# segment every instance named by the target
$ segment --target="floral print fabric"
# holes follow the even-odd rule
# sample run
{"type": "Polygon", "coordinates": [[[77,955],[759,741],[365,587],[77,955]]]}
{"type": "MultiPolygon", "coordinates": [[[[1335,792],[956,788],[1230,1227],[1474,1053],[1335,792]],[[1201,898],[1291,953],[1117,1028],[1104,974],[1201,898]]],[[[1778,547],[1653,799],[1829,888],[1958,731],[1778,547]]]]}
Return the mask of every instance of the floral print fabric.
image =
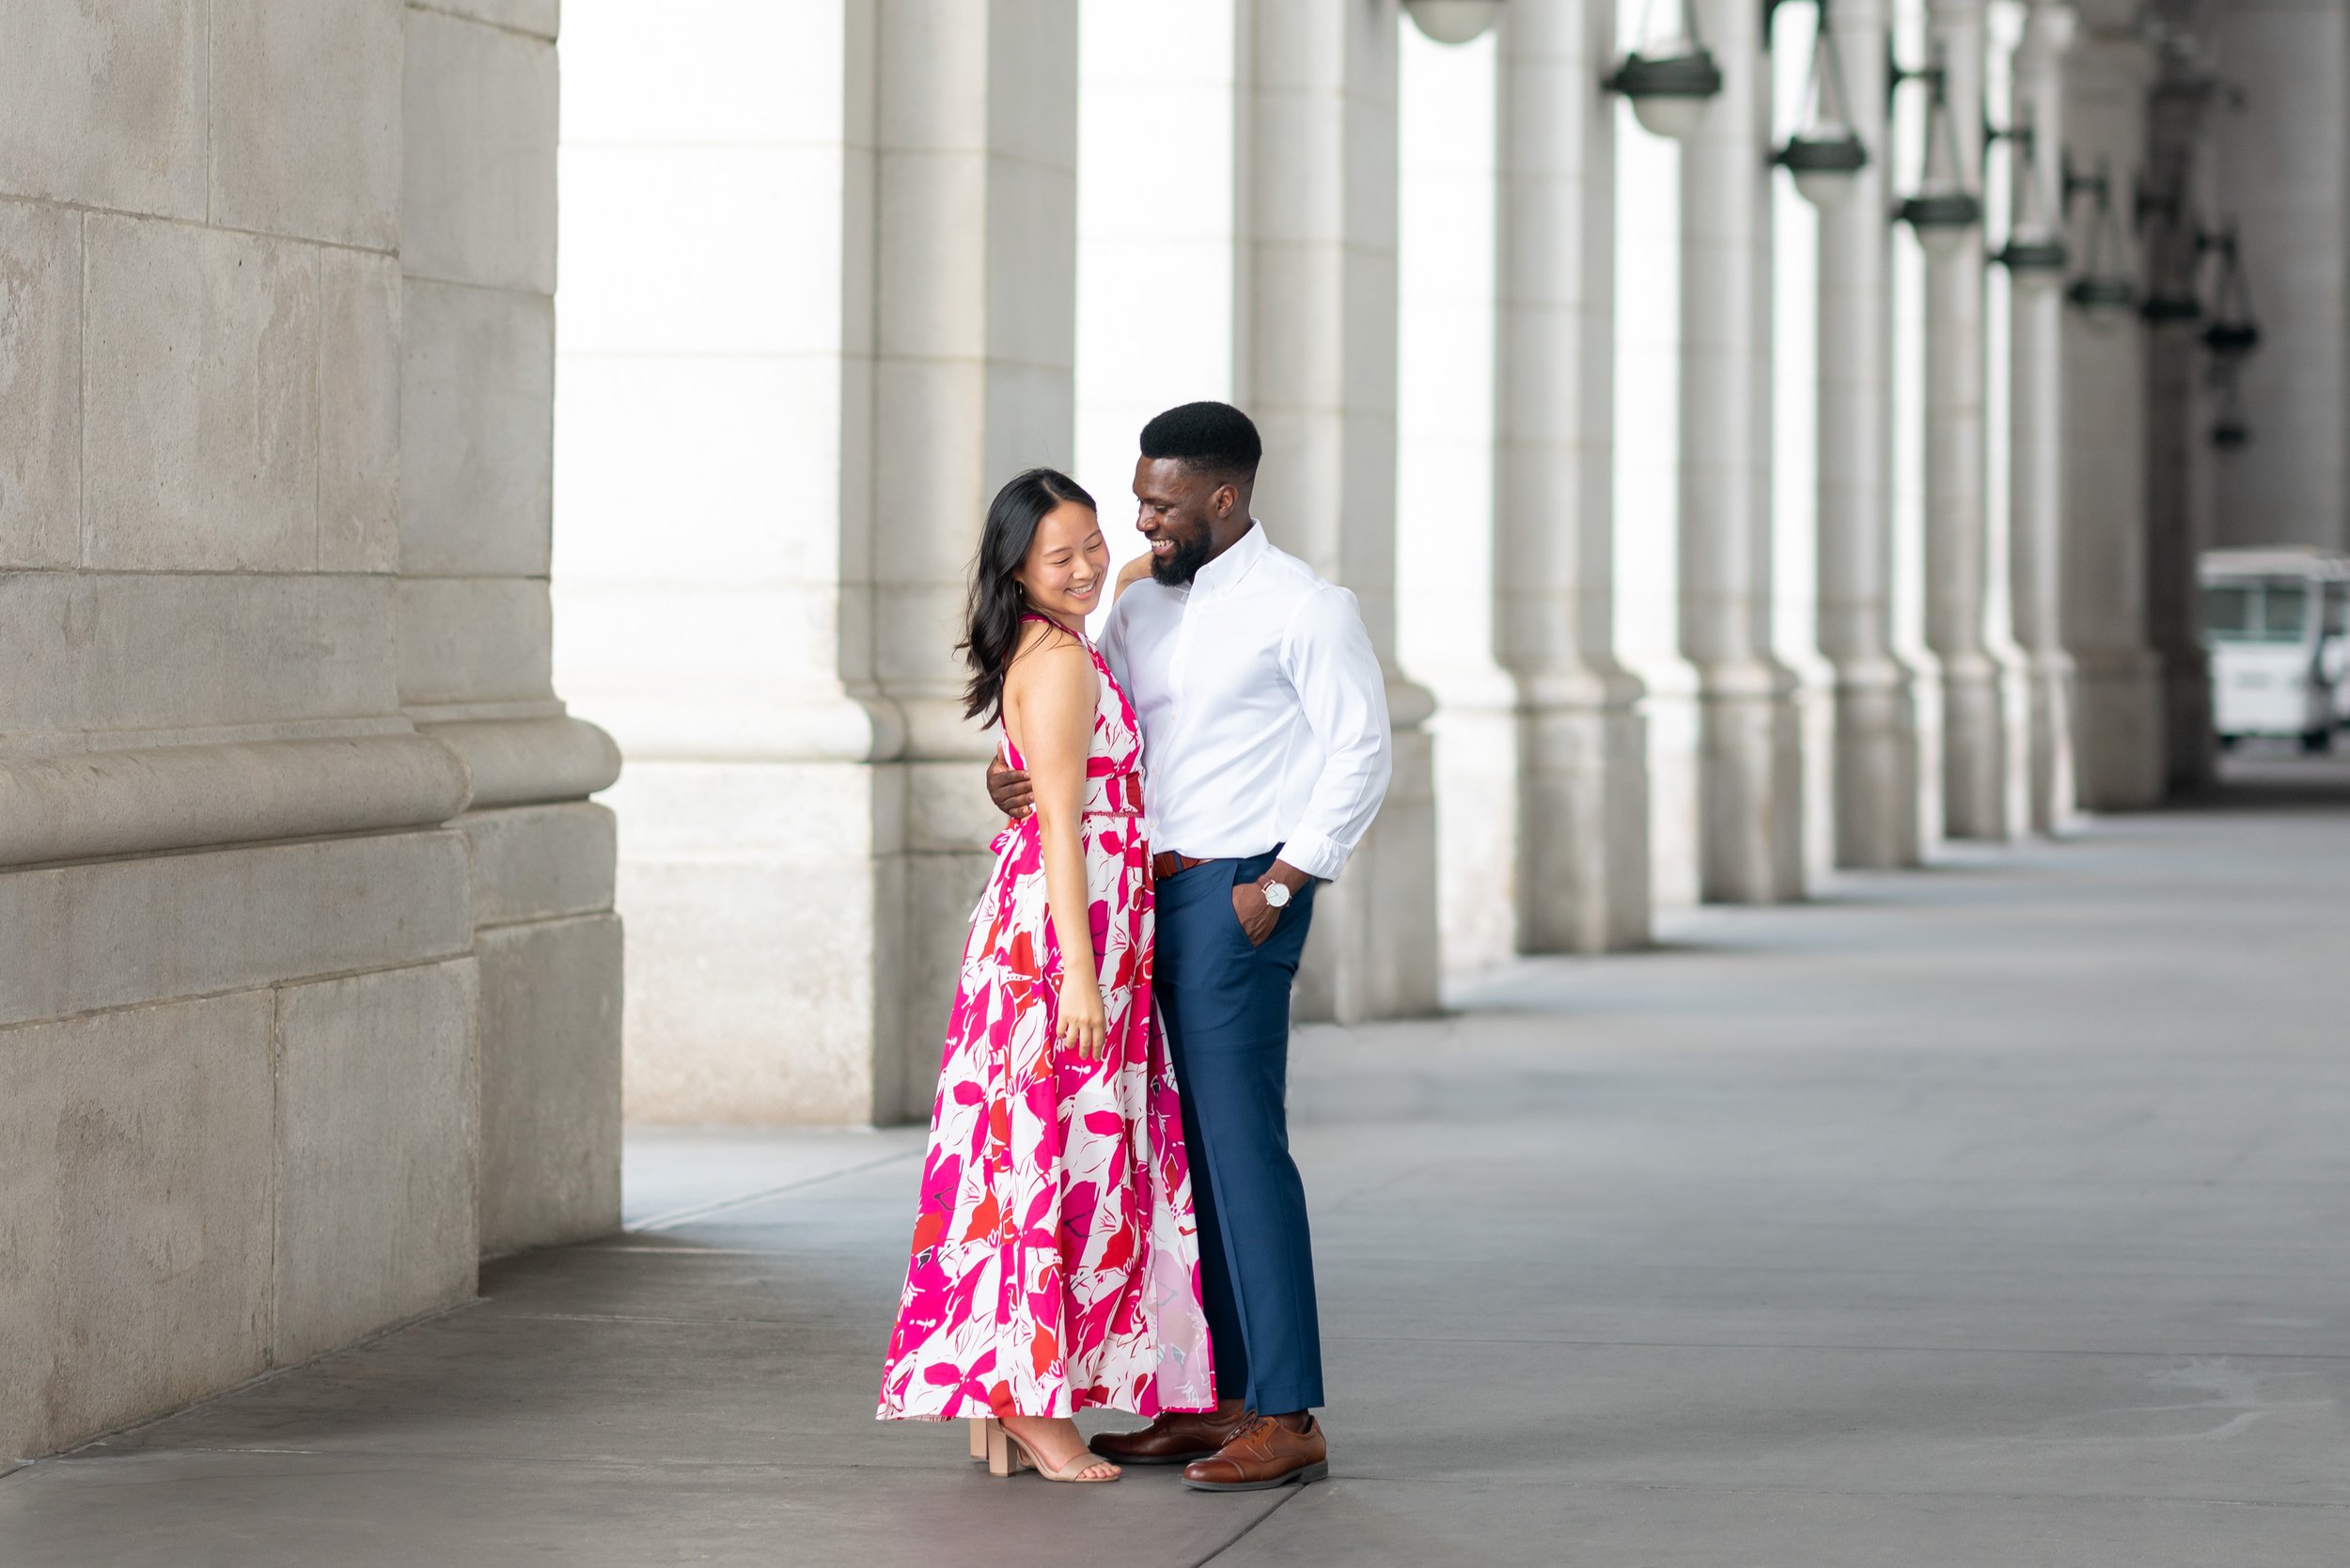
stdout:
{"type": "MultiPolygon", "coordinates": [[[[1061,955],[1050,917],[1039,834],[1033,815],[997,835],[994,872],[973,917],[946,1044],[905,1283],[881,1388],[880,1418],[940,1419],[980,1415],[1058,1417],[1100,1405],[1143,1415],[1212,1408],[1215,1399],[1178,1092],[1163,1036],[1152,1013],[1152,886],[1139,787],[1140,739],[1134,712],[1097,651],[1092,652],[1103,693],[1096,708],[1082,837],[1107,1027],[1104,1055],[1091,1063],[1055,1044],[1061,955]]],[[[1025,765],[1007,739],[1007,760],[1025,765]]]]}

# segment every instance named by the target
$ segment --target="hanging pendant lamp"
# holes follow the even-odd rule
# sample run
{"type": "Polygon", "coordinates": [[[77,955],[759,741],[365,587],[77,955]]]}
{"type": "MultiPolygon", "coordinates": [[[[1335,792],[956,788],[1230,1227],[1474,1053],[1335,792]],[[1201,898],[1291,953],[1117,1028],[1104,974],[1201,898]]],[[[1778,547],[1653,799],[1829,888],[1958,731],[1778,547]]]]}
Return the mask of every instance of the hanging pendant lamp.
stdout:
{"type": "Polygon", "coordinates": [[[2019,290],[2042,293],[2058,286],[2069,262],[2069,251],[2055,221],[2039,141],[2029,124],[2013,133],[2012,138],[2020,153],[2020,197],[2015,223],[2005,245],[1993,259],[2008,270],[2013,283],[2019,290]]]}
{"type": "Polygon", "coordinates": [[[2138,310],[2142,320],[2156,326],[2179,325],[2201,320],[2205,310],[2199,291],[2207,243],[2198,217],[2177,193],[2166,198],[2140,194],[2139,202],[2141,220],[2150,212],[2162,228],[2145,243],[2147,293],[2138,310]]]}
{"type": "Polygon", "coordinates": [[[1501,0],[1403,0],[1404,8],[1418,30],[1434,42],[1449,45],[1465,44],[1483,35],[1494,24],[1501,9],[1501,0]]]}
{"type": "Polygon", "coordinates": [[[1869,154],[1853,123],[1838,50],[1830,25],[1830,0],[1819,0],[1817,25],[1807,89],[1807,113],[1798,129],[1776,156],[1776,161],[1789,169],[1798,194],[1817,208],[1825,208],[1841,202],[1852,193],[1858,171],[1867,165],[1869,154]]]}
{"type": "Polygon", "coordinates": [[[1942,48],[1937,42],[1934,66],[1924,73],[1931,85],[1924,161],[1919,191],[1903,201],[1896,212],[1899,220],[1909,224],[1923,247],[1933,256],[1953,255],[1982,218],[1981,199],[1966,186],[1953,122],[1948,102],[1947,72],[1942,48]]]}
{"type": "Polygon", "coordinates": [[[2092,326],[2110,331],[2130,317],[2138,301],[2135,282],[2122,267],[2123,239],[2111,199],[2111,184],[2107,166],[2102,159],[2094,177],[2075,177],[2066,165],[2061,178],[2066,208],[2074,193],[2087,191],[2095,198],[2082,271],[2066,290],[2066,298],[2092,326]]]}
{"type": "Polygon", "coordinates": [[[2232,223],[2217,242],[2221,259],[2220,277],[2214,294],[2213,320],[2202,335],[2203,345],[2222,363],[2237,364],[2259,345],[2261,334],[2251,311],[2248,285],[2240,259],[2237,235],[2232,223]]]}
{"type": "Polygon", "coordinates": [[[1677,0],[1680,19],[1679,31],[1652,41],[1644,14],[1641,44],[1626,55],[1603,86],[1627,98],[1639,123],[1653,134],[1684,141],[1695,133],[1708,102],[1720,92],[1724,80],[1718,65],[1699,36],[1693,0],[1677,0]]]}
{"type": "Polygon", "coordinates": [[[2250,433],[2242,411],[2234,365],[2231,362],[2211,378],[2217,394],[2214,420],[2209,434],[2212,447],[2224,451],[2239,450],[2249,444],[2250,433]]]}

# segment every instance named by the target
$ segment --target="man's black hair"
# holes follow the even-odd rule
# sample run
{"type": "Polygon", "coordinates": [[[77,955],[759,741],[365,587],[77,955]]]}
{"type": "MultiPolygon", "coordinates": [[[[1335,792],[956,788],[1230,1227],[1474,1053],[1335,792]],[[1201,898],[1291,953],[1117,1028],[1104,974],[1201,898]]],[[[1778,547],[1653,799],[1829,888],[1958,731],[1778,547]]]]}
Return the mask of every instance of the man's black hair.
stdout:
{"type": "Polygon", "coordinates": [[[1254,424],[1243,411],[1220,401],[1197,401],[1172,408],[1149,420],[1140,433],[1140,453],[1143,458],[1175,460],[1196,472],[1233,478],[1244,482],[1253,480],[1262,454],[1261,441],[1254,424]]]}

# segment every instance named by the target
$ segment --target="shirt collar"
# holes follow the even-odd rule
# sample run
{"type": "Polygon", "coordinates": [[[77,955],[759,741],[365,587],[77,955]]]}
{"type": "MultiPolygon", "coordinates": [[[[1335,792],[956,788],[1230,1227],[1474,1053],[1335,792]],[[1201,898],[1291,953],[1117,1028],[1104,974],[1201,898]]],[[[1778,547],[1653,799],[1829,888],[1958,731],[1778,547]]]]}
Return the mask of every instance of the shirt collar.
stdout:
{"type": "Polygon", "coordinates": [[[1195,592],[1204,589],[1211,594],[1222,593],[1239,583],[1248,572],[1271,548],[1269,539],[1261,522],[1252,517],[1249,529],[1227,550],[1199,568],[1194,576],[1193,588],[1195,592]]]}

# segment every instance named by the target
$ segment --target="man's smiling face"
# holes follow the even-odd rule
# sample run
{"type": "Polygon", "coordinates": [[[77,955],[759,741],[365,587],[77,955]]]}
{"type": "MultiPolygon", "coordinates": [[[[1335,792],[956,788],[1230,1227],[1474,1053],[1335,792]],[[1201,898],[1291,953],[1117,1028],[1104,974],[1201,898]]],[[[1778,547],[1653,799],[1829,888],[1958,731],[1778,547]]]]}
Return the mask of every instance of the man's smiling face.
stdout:
{"type": "Polygon", "coordinates": [[[1167,587],[1189,584],[1202,565],[1219,551],[1219,525],[1228,524],[1240,498],[1231,480],[1196,471],[1179,459],[1142,458],[1137,462],[1133,488],[1138,504],[1136,525],[1150,545],[1152,578],[1167,587]]]}

